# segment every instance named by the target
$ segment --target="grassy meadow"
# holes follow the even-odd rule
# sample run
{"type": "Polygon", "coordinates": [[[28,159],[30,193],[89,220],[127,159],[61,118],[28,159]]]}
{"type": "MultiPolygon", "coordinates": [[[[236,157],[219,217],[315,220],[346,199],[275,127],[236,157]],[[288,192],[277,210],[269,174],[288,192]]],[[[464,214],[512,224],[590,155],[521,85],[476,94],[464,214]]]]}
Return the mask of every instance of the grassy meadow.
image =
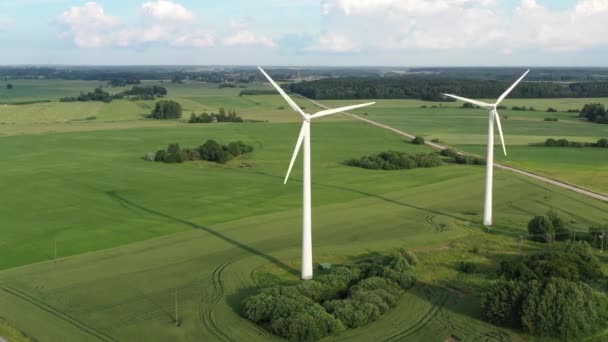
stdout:
{"type": "MultiPolygon", "coordinates": [[[[272,341],[278,339],[240,316],[240,301],[263,285],[298,282],[301,239],[301,160],[297,162],[289,183],[282,183],[299,129],[298,118],[277,95],[239,96],[240,88],[219,89],[209,84],[168,85],[169,97],[183,104],[186,114],[182,120],[161,122],[143,118],[155,101],[115,101],[109,104],[52,102],[26,105],[0,105],[0,152],[4,157],[0,180],[2,187],[0,254],[0,317],[7,318],[7,329],[0,319],[0,336],[10,338],[8,326],[41,341],[272,341]],[[256,147],[253,153],[221,165],[205,162],[170,164],[143,161],[144,154],[176,142],[183,147],[196,147],[211,138],[223,143],[241,140],[256,147]],[[185,124],[189,112],[216,111],[218,107],[234,108],[245,119],[259,121],[239,124],[185,124]],[[176,293],[181,327],[174,325],[176,293]]],[[[313,261],[338,264],[358,255],[405,247],[419,256],[418,285],[402,297],[398,305],[375,323],[328,338],[333,341],[444,341],[452,335],[463,341],[509,341],[534,340],[522,333],[486,324],[481,318],[480,298],[501,255],[517,253],[517,243],[530,218],[555,208],[577,231],[608,222],[608,204],[501,170],[495,171],[494,228],[489,233],[482,225],[484,167],[447,164],[437,168],[394,171],[365,170],[344,165],[344,161],[389,149],[411,153],[431,153],[429,147],[410,144],[392,133],[343,117],[321,119],[312,124],[313,174],[313,261]],[[478,263],[481,271],[470,276],[457,271],[458,261],[478,263]]],[[[540,173],[555,169],[554,177],[600,190],[607,186],[599,177],[606,169],[608,151],[534,148],[525,146],[554,131],[588,142],[606,135],[608,127],[583,123],[565,112],[559,122],[542,122],[544,112],[503,112],[510,117],[503,124],[510,146],[509,162],[540,173]]],[[[376,107],[359,110],[358,114],[474,152],[481,153],[486,124],[484,111],[450,108],[421,108],[418,101],[380,101],[376,107]]],[[[20,98],[34,100],[46,96],[75,96],[82,89],[56,81],[55,90],[44,93],[33,81],[23,81],[20,98]]],[[[525,252],[543,249],[546,245],[525,241],[525,252]]],[[[599,342],[608,338],[608,330],[587,340],[599,342]]],[[[297,100],[302,106],[311,107],[309,102],[297,100]]]]}
{"type": "MultiPolygon", "coordinates": [[[[608,149],[586,148],[559,148],[555,149],[529,146],[529,144],[544,142],[548,138],[565,138],[571,141],[594,142],[602,138],[608,138],[608,125],[593,124],[577,118],[577,113],[560,112],[499,110],[508,154],[507,158],[503,155],[498,136],[494,139],[496,144],[495,155],[497,161],[524,169],[598,192],[608,194],[608,184],[604,175],[608,167],[608,149]],[[548,117],[560,119],[556,122],[544,121],[548,117]]],[[[438,139],[444,144],[456,147],[468,152],[485,155],[485,146],[487,139],[487,111],[480,109],[465,109],[456,107],[462,104],[449,103],[437,108],[420,108],[421,101],[416,102],[399,100],[380,100],[376,106],[361,111],[364,117],[398,128],[406,132],[422,136],[429,140],[438,139]]],[[[506,106],[533,106],[543,108],[553,103],[561,110],[568,108],[581,108],[585,103],[598,102],[608,104],[608,99],[564,99],[518,100],[505,100],[506,106]]],[[[345,101],[324,101],[330,106],[343,104],[345,101]]],[[[426,103],[429,107],[436,104],[426,103]]]]}

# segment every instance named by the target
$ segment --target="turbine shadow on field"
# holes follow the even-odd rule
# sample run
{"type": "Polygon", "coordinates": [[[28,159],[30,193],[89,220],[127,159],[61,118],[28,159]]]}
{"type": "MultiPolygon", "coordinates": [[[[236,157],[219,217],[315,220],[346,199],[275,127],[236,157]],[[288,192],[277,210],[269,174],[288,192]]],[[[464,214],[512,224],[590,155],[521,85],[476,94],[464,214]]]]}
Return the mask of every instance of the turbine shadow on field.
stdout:
{"type": "Polygon", "coordinates": [[[113,199],[121,203],[138,209],[151,214],[179,223],[192,228],[202,230],[224,241],[249,253],[261,257],[274,264],[278,267],[289,273],[298,276],[299,272],[276,258],[262,252],[252,247],[224,235],[210,228],[182,219],[148,208],[127,199],[123,197],[114,191],[106,191],[105,193],[113,199]]]}
{"type": "MultiPolygon", "coordinates": [[[[389,203],[425,212],[448,217],[458,220],[466,220],[466,218],[461,217],[454,215],[431,209],[427,208],[420,207],[407,203],[392,199],[379,195],[370,193],[355,189],[339,186],[313,182],[314,185],[316,185],[354,193],[368,197],[372,197],[389,203]]],[[[262,175],[283,180],[282,176],[277,176],[262,172],[259,171],[255,173],[262,175]]],[[[293,179],[292,182],[296,182],[300,183],[302,181],[293,179]]]]}

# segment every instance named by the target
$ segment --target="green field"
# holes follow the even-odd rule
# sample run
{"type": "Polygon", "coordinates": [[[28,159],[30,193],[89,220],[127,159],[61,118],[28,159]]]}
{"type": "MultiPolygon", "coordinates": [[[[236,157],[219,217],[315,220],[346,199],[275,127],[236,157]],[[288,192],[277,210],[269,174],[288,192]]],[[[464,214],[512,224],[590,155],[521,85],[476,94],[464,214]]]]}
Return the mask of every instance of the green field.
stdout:
{"type": "MultiPolygon", "coordinates": [[[[579,119],[576,113],[500,110],[508,155],[506,159],[498,145],[495,151],[497,161],[514,166],[519,167],[601,193],[608,194],[608,183],[602,175],[608,169],[608,149],[585,148],[581,149],[546,149],[527,145],[544,142],[548,138],[565,138],[572,141],[595,142],[602,138],[608,138],[608,125],[593,124],[579,119]],[[559,117],[559,122],[548,122],[543,120],[547,117],[559,117]]],[[[406,132],[422,136],[429,140],[438,139],[444,144],[457,147],[468,152],[485,155],[484,147],[487,139],[487,114],[486,110],[455,108],[456,104],[450,103],[441,108],[420,108],[421,101],[416,102],[399,100],[380,100],[376,106],[363,110],[367,113],[364,117],[398,128],[406,132]]],[[[552,102],[568,107],[580,107],[583,103],[598,102],[608,103],[607,99],[544,99],[540,100],[508,100],[515,105],[535,106],[539,108],[552,102]]],[[[324,101],[331,106],[343,105],[345,101],[324,101]]],[[[496,136],[495,144],[500,144],[500,140],[496,136]]]]}
{"type": "MultiPolygon", "coordinates": [[[[0,255],[0,314],[15,328],[41,341],[162,341],[175,340],[264,341],[277,339],[240,316],[240,302],[267,278],[280,282],[298,282],[301,235],[301,164],[298,160],[289,184],[282,183],[299,128],[297,114],[289,112],[279,96],[238,96],[240,89],[219,89],[210,85],[184,84],[169,87],[169,98],[180,101],[188,112],[234,107],[244,118],[269,122],[193,125],[180,121],[158,122],[140,116],[150,101],[116,101],[110,104],[47,103],[0,107],[0,120],[13,123],[0,126],[0,151],[4,157],[0,180],[2,188],[0,255]],[[144,161],[141,156],[173,142],[192,148],[211,138],[224,143],[239,139],[256,147],[253,153],[222,165],[203,162],[167,164],[144,161]],[[174,296],[177,289],[182,326],[174,326],[174,296]],[[91,115],[98,116],[95,120],[73,122],[91,115]]],[[[591,225],[608,223],[608,204],[504,171],[495,171],[495,226],[489,234],[481,225],[484,168],[449,164],[437,168],[390,171],[365,170],[344,165],[345,160],[390,149],[409,153],[431,152],[428,147],[404,143],[403,138],[351,119],[320,119],[312,125],[313,171],[313,243],[315,262],[341,263],[356,255],[405,246],[419,257],[418,285],[403,296],[398,306],[370,325],[337,335],[327,340],[384,341],[443,341],[451,335],[465,341],[534,340],[522,333],[492,326],[481,319],[480,297],[501,255],[517,253],[517,240],[531,217],[554,208],[570,222],[572,229],[585,230],[591,225]],[[482,272],[467,276],[457,271],[456,263],[466,260],[480,264],[482,272]],[[480,253],[468,252],[476,246],[480,253]]],[[[506,112],[505,128],[508,140],[518,141],[509,154],[524,167],[539,172],[556,168],[555,178],[586,179],[585,187],[604,187],[599,174],[606,171],[606,152],[584,149],[584,158],[569,149],[548,150],[525,146],[555,128],[585,142],[606,134],[606,126],[586,124],[568,116],[556,123],[542,122],[543,113],[506,112]],[[598,176],[586,177],[592,168],[598,176]]],[[[452,108],[422,109],[413,101],[381,101],[377,107],[363,109],[357,113],[414,133],[432,137],[473,152],[483,152],[484,112],[452,108]]],[[[525,251],[543,249],[544,245],[526,241],[525,251]]],[[[608,331],[589,338],[589,342],[607,339],[608,331]]],[[[601,256],[607,272],[608,258],[601,256]]],[[[313,106],[299,99],[301,106],[313,106]]]]}

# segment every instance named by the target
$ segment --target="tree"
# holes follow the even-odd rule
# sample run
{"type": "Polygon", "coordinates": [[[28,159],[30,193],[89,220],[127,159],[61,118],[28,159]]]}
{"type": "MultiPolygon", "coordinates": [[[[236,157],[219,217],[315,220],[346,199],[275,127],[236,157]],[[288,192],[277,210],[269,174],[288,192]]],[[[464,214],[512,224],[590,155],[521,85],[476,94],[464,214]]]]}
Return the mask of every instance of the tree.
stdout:
{"type": "Polygon", "coordinates": [[[423,137],[417,136],[412,140],[413,145],[414,144],[420,145],[424,145],[425,143],[425,139],[423,137]]]}
{"type": "Polygon", "coordinates": [[[569,230],[567,226],[567,222],[559,216],[559,214],[555,210],[551,210],[547,213],[547,217],[553,226],[557,241],[558,240],[565,240],[569,238],[569,230]]]}
{"type": "Polygon", "coordinates": [[[530,235],[533,235],[533,239],[540,241],[544,241],[547,234],[552,235],[554,234],[555,230],[551,221],[548,217],[544,216],[536,216],[529,221],[528,226],[528,231],[530,235]]]}
{"type": "Polygon", "coordinates": [[[6,87],[8,90],[12,90],[14,88],[13,84],[9,83],[6,85],[6,87]]]}
{"type": "Polygon", "coordinates": [[[151,118],[160,119],[176,119],[182,117],[182,108],[180,104],[174,101],[163,100],[156,103],[155,108],[150,115],[151,118]]]}
{"type": "Polygon", "coordinates": [[[585,118],[591,122],[600,123],[604,123],[604,124],[608,123],[608,114],[603,104],[595,103],[590,104],[586,104],[581,111],[579,115],[581,118],[585,118]]]}

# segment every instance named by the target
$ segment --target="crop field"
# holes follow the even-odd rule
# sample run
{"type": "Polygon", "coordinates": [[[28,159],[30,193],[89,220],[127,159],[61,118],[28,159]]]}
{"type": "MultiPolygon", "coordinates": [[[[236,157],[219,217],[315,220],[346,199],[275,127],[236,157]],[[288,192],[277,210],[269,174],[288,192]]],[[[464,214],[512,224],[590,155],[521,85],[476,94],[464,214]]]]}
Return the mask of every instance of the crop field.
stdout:
{"type": "MultiPolygon", "coordinates": [[[[0,316],[11,327],[41,341],[270,341],[278,339],[240,316],[241,301],[260,286],[298,282],[301,240],[301,161],[297,162],[289,183],[282,183],[299,129],[298,118],[277,95],[239,96],[241,88],[218,89],[208,84],[168,85],[169,97],[183,104],[186,116],[182,120],[159,122],[142,117],[154,106],[154,101],[115,101],[111,103],[43,103],[0,107],[0,149],[4,165],[0,171],[2,232],[0,239],[0,316]],[[254,146],[254,152],[221,165],[207,162],[168,164],[145,161],[143,155],[172,143],[195,148],[209,138],[224,143],[241,140],[254,146]],[[235,124],[185,124],[189,112],[216,111],[220,107],[231,108],[250,122],[235,124]],[[176,300],[181,326],[175,327],[176,300]]],[[[341,264],[358,255],[405,247],[419,257],[418,284],[401,298],[399,304],[374,323],[333,336],[331,341],[444,341],[451,336],[463,341],[490,341],[533,340],[521,332],[500,328],[482,321],[480,297],[500,256],[517,253],[518,241],[530,218],[555,208],[577,231],[608,222],[608,204],[505,171],[495,170],[494,227],[488,232],[482,225],[484,167],[447,164],[436,168],[393,171],[367,170],[344,165],[346,160],[387,150],[426,154],[432,149],[406,142],[402,137],[339,115],[312,123],[313,175],[313,261],[341,264]],[[466,275],[456,270],[460,260],[477,263],[482,272],[466,275]]],[[[503,111],[509,118],[503,122],[513,164],[540,173],[555,170],[550,176],[604,191],[608,184],[595,179],[607,171],[608,150],[528,147],[527,143],[543,141],[543,137],[572,137],[578,141],[593,141],[608,135],[608,127],[580,122],[572,113],[560,113],[560,122],[543,122],[544,112],[503,111]]],[[[380,101],[377,107],[358,110],[357,114],[482,155],[486,113],[479,110],[448,108],[421,108],[417,101],[380,101]]],[[[36,99],[37,85],[24,81],[21,99],[36,99]]],[[[67,84],[61,94],[48,91],[47,96],[71,96],[82,89],[67,84]]],[[[525,241],[525,252],[547,248],[544,244],[525,241]]],[[[597,341],[608,339],[608,330],[587,339],[597,341]]],[[[298,103],[313,112],[313,105],[301,98],[298,103]]],[[[608,257],[601,255],[605,270],[608,257]]],[[[5,332],[0,318],[0,336],[5,332]]]]}

